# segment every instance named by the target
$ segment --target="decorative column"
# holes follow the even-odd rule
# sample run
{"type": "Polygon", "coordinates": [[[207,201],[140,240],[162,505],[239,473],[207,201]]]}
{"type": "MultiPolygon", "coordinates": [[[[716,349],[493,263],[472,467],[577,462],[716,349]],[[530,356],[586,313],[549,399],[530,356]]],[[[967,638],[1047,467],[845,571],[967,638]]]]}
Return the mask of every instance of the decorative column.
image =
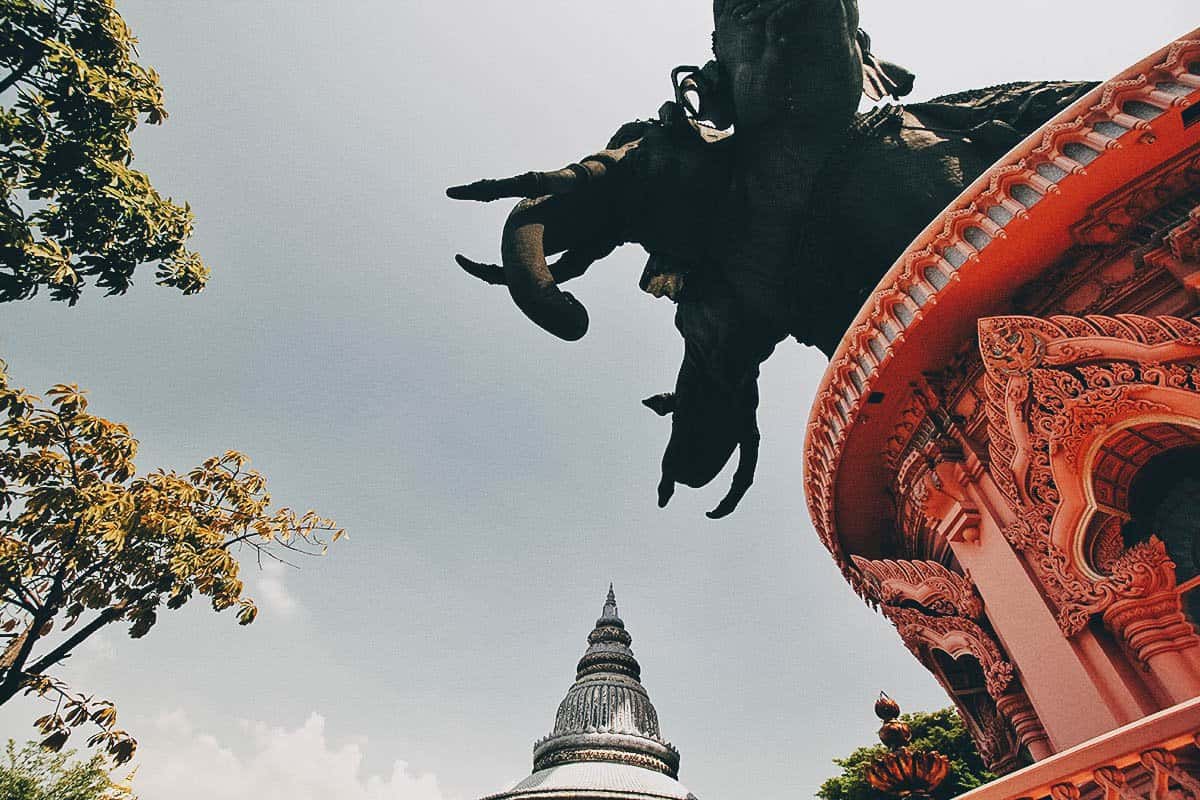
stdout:
{"type": "Polygon", "coordinates": [[[1054,754],[1047,734],[1029,698],[1021,687],[1017,686],[996,699],[997,708],[1009,721],[1022,744],[1026,746],[1035,761],[1040,761],[1054,754]]]}
{"type": "Polygon", "coordinates": [[[1104,610],[1102,617],[1105,624],[1125,644],[1136,659],[1153,673],[1177,702],[1194,696],[1199,671],[1196,632],[1184,614],[1176,583],[1175,565],[1170,559],[1162,542],[1153,537],[1150,542],[1136,545],[1115,562],[1110,579],[1123,587],[1123,593],[1104,610]]]}
{"type": "MultiPolygon", "coordinates": [[[[1094,686],[1094,671],[1063,635],[1040,587],[1001,530],[1017,511],[970,447],[960,419],[943,406],[941,393],[924,381],[914,386],[913,398],[903,415],[905,435],[894,438],[895,447],[884,455],[895,474],[892,486],[897,505],[897,526],[903,538],[901,550],[934,562],[956,562],[972,577],[972,590],[988,602],[991,633],[985,634],[1003,644],[1013,662],[1046,664],[1046,668],[1031,672],[1022,693],[1040,712],[1045,728],[1036,736],[1021,739],[1035,757],[1066,748],[1118,725],[1124,720],[1106,705],[1106,697],[1094,686]],[[1090,713],[1082,716],[1068,709],[1087,707],[1090,713]]],[[[986,425],[987,410],[980,410],[978,426],[986,425]]],[[[977,619],[979,615],[966,614],[967,619],[977,619]]]]}

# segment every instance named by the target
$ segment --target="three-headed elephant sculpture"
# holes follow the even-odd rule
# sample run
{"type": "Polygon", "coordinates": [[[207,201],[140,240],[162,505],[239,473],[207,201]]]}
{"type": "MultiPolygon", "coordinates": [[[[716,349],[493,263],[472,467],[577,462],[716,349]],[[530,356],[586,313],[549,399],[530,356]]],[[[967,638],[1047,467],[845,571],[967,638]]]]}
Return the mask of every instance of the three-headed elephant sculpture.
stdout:
{"type": "Polygon", "coordinates": [[[641,288],[676,301],[676,324],[686,348],[674,390],[643,402],[673,420],[657,495],[665,507],[677,484],[701,488],[714,479],[740,447],[739,462],[727,494],[709,517],[731,514],[752,483],[758,455],[757,386],[760,365],[788,335],[830,354],[872,287],[917,233],[996,158],[1094,84],[1060,82],[1010,84],[905,107],[889,105],[858,115],[860,96],[902,96],[913,86],[912,74],[871,54],[869,38],[859,29],[856,0],[715,0],[714,60],[701,68],[683,67],[674,71],[675,100],[664,104],[656,120],[627,123],[602,150],[562,169],[449,188],[451,198],[484,201],[520,197],[504,227],[499,267],[458,257],[459,266],[480,279],[507,286],[514,302],[533,322],[565,341],[587,333],[588,313],[575,297],[559,288],[624,243],[640,243],[650,255],[641,288]]]}

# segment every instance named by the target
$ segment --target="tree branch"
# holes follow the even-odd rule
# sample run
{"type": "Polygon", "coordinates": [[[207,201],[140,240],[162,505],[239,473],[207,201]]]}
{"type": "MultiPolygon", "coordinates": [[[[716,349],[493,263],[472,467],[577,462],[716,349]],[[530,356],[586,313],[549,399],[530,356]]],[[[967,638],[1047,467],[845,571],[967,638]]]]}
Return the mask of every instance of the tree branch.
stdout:
{"type": "MultiPolygon", "coordinates": [[[[93,620],[31,666],[27,672],[33,674],[40,674],[57,663],[70,654],[73,649],[101,628],[116,621],[121,618],[129,606],[145,598],[159,589],[159,582],[141,587],[132,597],[125,599],[120,606],[109,606],[93,620]]],[[[5,701],[0,694],[0,705],[5,701]]]]}
{"type": "Polygon", "coordinates": [[[39,42],[27,51],[22,61],[10,74],[0,81],[0,95],[27,76],[31,70],[35,67],[45,54],[45,47],[39,42]]]}
{"type": "MultiPolygon", "coordinates": [[[[32,665],[26,670],[26,674],[39,675],[68,656],[72,650],[103,627],[116,621],[123,615],[125,608],[108,607],[94,619],[57,647],[52,650],[32,665]]],[[[0,705],[4,702],[6,698],[0,692],[0,705]]]]}
{"type": "Polygon", "coordinates": [[[47,623],[57,614],[58,606],[61,601],[62,588],[66,568],[64,564],[57,575],[44,604],[38,609],[26,630],[26,635],[19,648],[6,667],[3,681],[0,685],[0,705],[12,698],[21,688],[22,679],[27,675],[24,666],[47,623]]]}
{"type": "Polygon", "coordinates": [[[27,612],[32,614],[36,612],[37,601],[23,585],[19,581],[13,582],[1,576],[0,577],[0,590],[6,591],[11,599],[5,601],[18,606],[27,612]]]}
{"type": "MultiPolygon", "coordinates": [[[[38,38],[42,33],[33,34],[25,32],[30,39],[30,46],[20,64],[6,77],[0,81],[0,94],[25,78],[29,73],[45,55],[45,46],[38,38]]],[[[76,0],[68,0],[61,17],[55,20],[54,29],[59,31],[74,12],[76,5],[76,0]]],[[[58,7],[56,2],[53,14],[57,13],[58,7]]]]}

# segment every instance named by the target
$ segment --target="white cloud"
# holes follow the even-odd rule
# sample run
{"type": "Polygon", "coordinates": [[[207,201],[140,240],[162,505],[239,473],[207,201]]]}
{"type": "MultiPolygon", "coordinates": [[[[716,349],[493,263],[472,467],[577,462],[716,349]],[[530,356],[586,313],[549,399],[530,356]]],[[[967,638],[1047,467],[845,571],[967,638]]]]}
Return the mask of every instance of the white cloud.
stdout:
{"type": "Polygon", "coordinates": [[[215,737],[196,730],[182,711],[161,714],[153,725],[139,726],[140,742],[137,773],[132,786],[141,800],[418,800],[445,800],[434,776],[413,774],[404,761],[394,761],[389,775],[360,775],[363,754],[361,745],[364,739],[333,748],[326,738],[324,717],[314,713],[295,731],[258,722],[242,722],[236,751],[215,737]]]}
{"type": "Polygon", "coordinates": [[[250,567],[255,570],[249,578],[249,593],[266,615],[287,618],[293,616],[299,607],[298,601],[285,584],[286,566],[277,562],[267,561],[260,568],[250,567]]]}

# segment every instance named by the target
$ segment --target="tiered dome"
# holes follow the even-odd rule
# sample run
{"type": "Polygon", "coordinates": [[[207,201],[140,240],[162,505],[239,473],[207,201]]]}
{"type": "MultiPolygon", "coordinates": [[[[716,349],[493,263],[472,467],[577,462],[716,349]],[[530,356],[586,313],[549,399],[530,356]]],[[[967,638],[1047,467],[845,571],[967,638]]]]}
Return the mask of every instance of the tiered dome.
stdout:
{"type": "Polygon", "coordinates": [[[588,639],[588,647],[577,667],[576,680],[559,706],[552,732],[534,746],[534,773],[511,790],[488,800],[522,800],[532,798],[580,797],[582,792],[619,800],[696,800],[678,781],[679,752],[661,736],[656,711],[640,681],[640,666],[630,647],[632,639],[620,617],[611,585],[603,611],[588,639]]]}
{"type": "Polygon", "coordinates": [[[679,754],[660,734],[657,713],[640,681],[640,667],[630,647],[631,637],[619,615],[613,590],[611,586],[602,614],[588,638],[589,646],[578,664],[576,680],[559,706],[553,732],[534,747],[534,771],[561,764],[583,762],[611,762],[629,764],[663,773],[672,778],[678,776],[679,754]]]}

